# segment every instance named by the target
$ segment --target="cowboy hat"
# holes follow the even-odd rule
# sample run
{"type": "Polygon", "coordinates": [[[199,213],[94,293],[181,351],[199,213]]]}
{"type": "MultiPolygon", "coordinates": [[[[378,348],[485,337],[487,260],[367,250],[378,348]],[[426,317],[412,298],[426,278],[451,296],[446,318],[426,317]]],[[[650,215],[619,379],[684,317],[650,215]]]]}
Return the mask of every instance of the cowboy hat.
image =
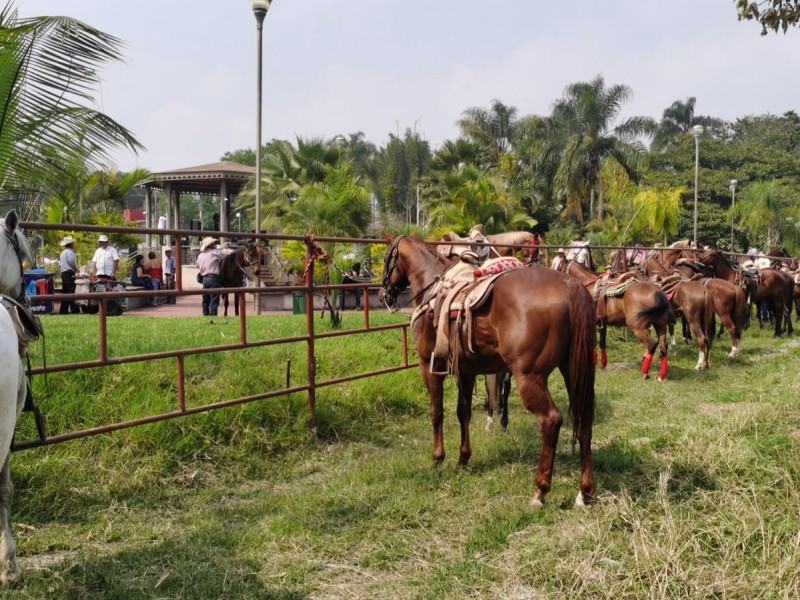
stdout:
{"type": "Polygon", "coordinates": [[[557,254],[562,253],[566,253],[566,252],[564,248],[558,248],[557,250],[557,254]]]}
{"type": "Polygon", "coordinates": [[[76,243],[76,240],[71,236],[65,236],[60,242],[60,246],[65,246],[76,243]]]}
{"type": "Polygon", "coordinates": [[[109,242],[109,239],[107,235],[103,234],[98,238],[98,242],[109,242]]]}
{"type": "Polygon", "coordinates": [[[172,250],[172,248],[168,246],[166,246],[162,248],[163,252],[171,252],[172,250]]]}
{"type": "Polygon", "coordinates": [[[215,238],[211,237],[205,237],[202,241],[200,248],[201,252],[205,250],[209,247],[219,242],[219,240],[215,238]]]}

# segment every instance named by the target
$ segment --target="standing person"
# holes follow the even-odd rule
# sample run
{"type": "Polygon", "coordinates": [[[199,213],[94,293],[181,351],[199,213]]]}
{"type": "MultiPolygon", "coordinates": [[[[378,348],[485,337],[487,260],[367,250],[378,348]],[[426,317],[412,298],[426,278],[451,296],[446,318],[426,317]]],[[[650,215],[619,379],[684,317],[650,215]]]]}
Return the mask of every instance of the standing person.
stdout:
{"type": "Polygon", "coordinates": [[[582,239],[584,238],[580,234],[569,244],[570,250],[567,255],[567,260],[573,260],[590,270],[594,270],[589,249],[589,242],[582,239]]]}
{"type": "MultiPolygon", "coordinates": [[[[76,289],[75,279],[79,270],[75,250],[75,239],[70,236],[66,236],[61,240],[60,245],[64,248],[61,253],[59,259],[61,280],[62,284],[62,293],[67,294],[74,294],[76,289]]],[[[61,302],[59,314],[63,315],[68,313],[79,314],[80,310],[76,303],[70,300],[66,300],[61,302]]]]}
{"type": "Polygon", "coordinates": [[[564,248],[558,248],[556,255],[552,260],[550,267],[552,269],[564,272],[566,271],[567,261],[566,256],[566,252],[564,248]]]}
{"type": "MultiPolygon", "coordinates": [[[[355,263],[344,276],[342,282],[344,284],[349,284],[358,283],[358,279],[360,276],[361,267],[360,263],[355,263]]],[[[362,288],[354,289],[355,301],[355,310],[361,310],[362,288]]],[[[342,289],[339,298],[339,302],[340,310],[345,310],[345,298],[346,290],[342,289]]]]}
{"type": "MultiPolygon", "coordinates": [[[[162,287],[163,279],[163,271],[161,261],[156,257],[156,252],[152,250],[148,252],[148,259],[144,263],[146,271],[153,283],[153,288],[156,292],[162,287]]],[[[152,304],[157,305],[161,303],[158,297],[152,297],[152,304]]]]}
{"type": "MultiPolygon", "coordinates": [[[[221,285],[220,268],[222,259],[224,255],[221,250],[217,249],[218,239],[210,237],[206,237],[202,241],[199,253],[196,262],[199,272],[202,277],[203,289],[219,288],[221,285]]],[[[202,306],[203,316],[216,317],[217,313],[220,296],[217,292],[217,294],[203,294],[202,301],[202,306]]],[[[208,322],[213,325],[213,318],[208,322]]]]}
{"type": "Polygon", "coordinates": [[[92,259],[92,276],[102,280],[116,280],[116,275],[119,265],[119,256],[117,250],[109,244],[109,239],[107,235],[103,234],[98,239],[99,248],[96,250],[92,259]]]}
{"type": "MultiPolygon", "coordinates": [[[[164,247],[163,250],[166,257],[164,263],[164,272],[166,288],[168,290],[175,290],[175,280],[176,266],[175,257],[173,256],[171,247],[164,247]]],[[[176,297],[170,296],[165,299],[165,304],[176,304],[176,297]]]]}

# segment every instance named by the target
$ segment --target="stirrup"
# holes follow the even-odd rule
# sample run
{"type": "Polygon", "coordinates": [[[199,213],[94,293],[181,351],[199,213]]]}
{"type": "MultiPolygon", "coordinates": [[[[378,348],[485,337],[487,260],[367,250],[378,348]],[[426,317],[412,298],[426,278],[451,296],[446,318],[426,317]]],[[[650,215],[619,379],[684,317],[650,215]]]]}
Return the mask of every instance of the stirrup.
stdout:
{"type": "MultiPolygon", "coordinates": [[[[432,351],[429,368],[429,373],[435,375],[443,375],[445,376],[450,374],[448,370],[440,371],[434,370],[435,361],[437,360],[434,353],[432,351]]],[[[440,361],[446,361],[446,359],[437,359],[440,361]]]]}

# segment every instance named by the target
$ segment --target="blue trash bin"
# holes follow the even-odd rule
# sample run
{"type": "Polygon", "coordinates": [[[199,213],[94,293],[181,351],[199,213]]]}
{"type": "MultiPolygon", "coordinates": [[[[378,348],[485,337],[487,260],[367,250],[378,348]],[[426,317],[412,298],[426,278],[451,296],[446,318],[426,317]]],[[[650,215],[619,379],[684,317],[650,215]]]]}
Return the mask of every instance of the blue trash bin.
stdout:
{"type": "Polygon", "coordinates": [[[26,295],[30,297],[31,311],[35,314],[53,314],[53,301],[46,301],[36,300],[36,296],[54,293],[54,274],[44,269],[32,269],[34,270],[24,271],[23,277],[26,288],[26,295]]]}

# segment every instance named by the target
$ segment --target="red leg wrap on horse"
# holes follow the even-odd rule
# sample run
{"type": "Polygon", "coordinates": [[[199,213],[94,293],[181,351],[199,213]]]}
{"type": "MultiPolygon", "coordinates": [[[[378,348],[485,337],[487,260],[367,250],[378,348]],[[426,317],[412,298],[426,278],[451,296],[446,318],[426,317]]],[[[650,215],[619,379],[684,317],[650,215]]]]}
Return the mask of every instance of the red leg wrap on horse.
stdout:
{"type": "Polygon", "coordinates": [[[660,379],[666,379],[668,372],[668,358],[665,356],[661,358],[660,379]]]}
{"type": "Polygon", "coordinates": [[[649,371],[653,358],[654,355],[652,353],[648,353],[645,357],[643,362],[642,369],[642,374],[647,375],[649,371]]]}
{"type": "Polygon", "coordinates": [[[604,369],[606,367],[608,362],[606,349],[604,348],[602,349],[601,350],[601,364],[604,369]]]}

